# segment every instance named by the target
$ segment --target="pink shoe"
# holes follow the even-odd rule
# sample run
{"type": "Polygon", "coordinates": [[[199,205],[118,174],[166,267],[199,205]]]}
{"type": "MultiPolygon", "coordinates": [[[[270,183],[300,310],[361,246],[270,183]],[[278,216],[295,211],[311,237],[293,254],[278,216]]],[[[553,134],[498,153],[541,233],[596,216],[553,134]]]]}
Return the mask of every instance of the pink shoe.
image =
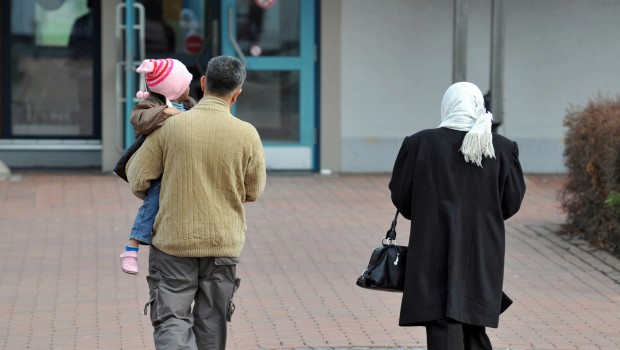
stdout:
{"type": "Polygon", "coordinates": [[[138,264],[137,252],[134,252],[130,251],[128,252],[124,252],[120,254],[121,264],[121,268],[123,272],[130,274],[138,274],[139,271],[138,264]]]}

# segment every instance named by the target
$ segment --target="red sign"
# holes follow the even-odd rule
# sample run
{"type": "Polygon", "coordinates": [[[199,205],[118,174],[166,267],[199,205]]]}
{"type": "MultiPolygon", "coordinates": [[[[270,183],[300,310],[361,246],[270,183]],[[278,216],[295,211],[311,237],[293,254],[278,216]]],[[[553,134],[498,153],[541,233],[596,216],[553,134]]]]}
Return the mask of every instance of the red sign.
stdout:
{"type": "Polygon", "coordinates": [[[186,38],[185,43],[185,48],[188,53],[197,54],[201,49],[203,44],[203,40],[201,36],[197,35],[191,35],[186,38]]]}
{"type": "Polygon", "coordinates": [[[255,3],[260,7],[264,9],[268,9],[273,6],[276,2],[276,0],[255,0],[255,3]]]}

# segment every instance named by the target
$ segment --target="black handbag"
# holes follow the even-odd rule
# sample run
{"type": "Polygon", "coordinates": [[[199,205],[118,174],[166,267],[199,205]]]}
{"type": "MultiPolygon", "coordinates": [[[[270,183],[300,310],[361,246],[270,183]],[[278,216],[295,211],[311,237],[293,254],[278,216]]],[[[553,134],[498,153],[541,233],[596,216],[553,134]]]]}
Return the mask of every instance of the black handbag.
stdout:
{"type": "Polygon", "coordinates": [[[382,291],[397,292],[402,292],[404,288],[405,273],[407,257],[407,246],[402,246],[396,245],[396,228],[398,213],[397,211],[391,226],[382,242],[382,246],[375,249],[372,253],[368,266],[357,280],[357,285],[363,288],[382,291]]]}

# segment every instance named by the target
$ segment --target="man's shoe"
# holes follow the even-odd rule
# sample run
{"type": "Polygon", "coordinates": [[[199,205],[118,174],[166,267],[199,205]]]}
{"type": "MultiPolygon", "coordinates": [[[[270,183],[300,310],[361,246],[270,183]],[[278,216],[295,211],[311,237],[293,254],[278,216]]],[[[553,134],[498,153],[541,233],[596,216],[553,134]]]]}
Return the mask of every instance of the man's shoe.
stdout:
{"type": "Polygon", "coordinates": [[[137,252],[127,251],[120,254],[121,266],[122,271],[129,274],[138,274],[139,271],[138,264],[137,252]]]}

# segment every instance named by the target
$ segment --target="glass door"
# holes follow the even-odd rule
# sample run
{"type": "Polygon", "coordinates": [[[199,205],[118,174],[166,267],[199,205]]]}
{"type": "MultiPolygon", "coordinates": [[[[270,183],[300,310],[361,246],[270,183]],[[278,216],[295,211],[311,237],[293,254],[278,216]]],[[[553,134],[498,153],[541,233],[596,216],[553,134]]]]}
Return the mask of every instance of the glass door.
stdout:
{"type": "Polygon", "coordinates": [[[218,52],[219,36],[219,28],[220,0],[131,0],[117,5],[117,29],[123,35],[117,35],[117,75],[118,86],[117,91],[117,113],[123,120],[123,130],[118,133],[123,135],[122,139],[117,140],[119,150],[132,144],[135,136],[129,120],[131,109],[139,101],[135,96],[135,91],[144,87],[143,77],[134,72],[144,59],[163,58],[174,58],[184,63],[193,77],[190,87],[190,95],[198,101],[203,95],[200,86],[200,80],[209,59],[218,52]],[[127,33],[127,28],[133,28],[133,33],[127,33]],[[127,65],[131,66],[127,73],[127,65]]]}
{"type": "Polygon", "coordinates": [[[315,170],[317,165],[315,159],[316,148],[315,117],[315,0],[222,0],[221,16],[222,26],[221,40],[222,44],[222,54],[236,56],[246,64],[248,75],[241,94],[236,104],[234,113],[237,117],[254,125],[260,134],[264,144],[268,169],[283,170],[315,170]]]}
{"type": "Polygon", "coordinates": [[[200,85],[200,78],[204,73],[207,63],[217,50],[218,39],[214,37],[215,26],[218,20],[220,4],[218,0],[135,0],[136,3],[140,3],[144,6],[145,14],[145,40],[144,45],[146,58],[174,58],[184,63],[193,76],[190,95],[197,100],[203,97],[200,85]]]}

